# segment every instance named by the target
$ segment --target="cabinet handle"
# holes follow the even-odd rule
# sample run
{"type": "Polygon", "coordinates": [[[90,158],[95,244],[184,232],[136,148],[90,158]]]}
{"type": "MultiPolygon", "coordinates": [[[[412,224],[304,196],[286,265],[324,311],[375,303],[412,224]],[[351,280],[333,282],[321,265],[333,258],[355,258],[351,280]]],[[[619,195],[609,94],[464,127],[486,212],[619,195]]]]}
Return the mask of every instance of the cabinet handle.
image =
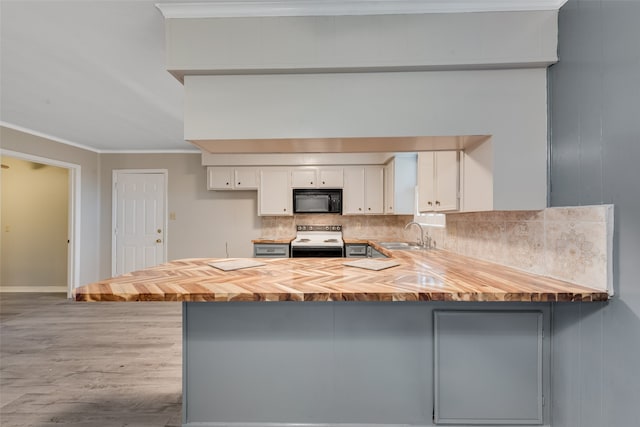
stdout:
{"type": "Polygon", "coordinates": [[[241,182],[238,182],[237,185],[241,185],[241,182]]]}
{"type": "Polygon", "coordinates": [[[313,182],[311,180],[310,184],[313,185],[313,182]]]}
{"type": "Polygon", "coordinates": [[[322,181],[323,186],[325,184],[327,183],[324,181],[322,181]]]}
{"type": "Polygon", "coordinates": [[[435,202],[438,207],[440,204],[440,203],[441,202],[437,201],[435,202]]]}
{"type": "Polygon", "coordinates": [[[226,182],[227,187],[230,183],[228,182],[226,182]]]}
{"type": "Polygon", "coordinates": [[[358,210],[361,211],[362,211],[362,208],[359,207],[358,210]]]}
{"type": "Polygon", "coordinates": [[[162,240],[161,239],[157,239],[156,242],[157,243],[162,243],[162,240]]]}
{"type": "Polygon", "coordinates": [[[368,210],[370,211],[371,209],[369,206],[368,210]]]}
{"type": "Polygon", "coordinates": [[[429,207],[430,206],[433,204],[430,200],[428,203],[429,207]]]}
{"type": "Polygon", "coordinates": [[[282,210],[286,212],[287,209],[285,208],[282,210]]]}

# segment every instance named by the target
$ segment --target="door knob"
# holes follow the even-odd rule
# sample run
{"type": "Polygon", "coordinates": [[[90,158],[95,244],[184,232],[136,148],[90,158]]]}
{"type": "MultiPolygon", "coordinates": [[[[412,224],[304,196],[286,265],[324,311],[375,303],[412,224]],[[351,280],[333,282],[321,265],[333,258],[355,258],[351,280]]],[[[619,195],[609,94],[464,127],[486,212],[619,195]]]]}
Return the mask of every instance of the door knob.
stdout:
{"type": "Polygon", "coordinates": [[[161,239],[157,239],[156,242],[157,243],[162,243],[162,240],[161,239]]]}

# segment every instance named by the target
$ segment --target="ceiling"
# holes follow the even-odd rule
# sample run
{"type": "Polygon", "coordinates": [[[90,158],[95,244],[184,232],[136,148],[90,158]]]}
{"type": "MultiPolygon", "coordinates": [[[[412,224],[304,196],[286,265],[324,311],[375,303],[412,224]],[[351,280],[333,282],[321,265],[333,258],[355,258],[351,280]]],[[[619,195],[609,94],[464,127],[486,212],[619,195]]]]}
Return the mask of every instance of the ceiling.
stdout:
{"type": "MultiPolygon", "coordinates": [[[[165,70],[164,43],[164,17],[155,5],[159,0],[40,0],[0,0],[0,124],[99,152],[172,152],[199,151],[183,139],[183,86],[165,70]]],[[[503,7],[509,4],[555,4],[558,8],[565,2],[561,0],[483,0],[503,7]]],[[[402,0],[406,3],[422,3],[444,4],[442,0],[402,0]]],[[[470,4],[477,8],[478,2],[456,0],[458,9],[470,4]]],[[[367,0],[351,0],[353,4],[378,4],[384,2],[367,0]]],[[[193,0],[171,0],[166,3],[188,3],[193,0]]],[[[228,1],[213,0],[207,3],[234,4],[228,1]]],[[[290,1],[302,3],[308,0],[278,0],[280,4],[290,1]]]]}

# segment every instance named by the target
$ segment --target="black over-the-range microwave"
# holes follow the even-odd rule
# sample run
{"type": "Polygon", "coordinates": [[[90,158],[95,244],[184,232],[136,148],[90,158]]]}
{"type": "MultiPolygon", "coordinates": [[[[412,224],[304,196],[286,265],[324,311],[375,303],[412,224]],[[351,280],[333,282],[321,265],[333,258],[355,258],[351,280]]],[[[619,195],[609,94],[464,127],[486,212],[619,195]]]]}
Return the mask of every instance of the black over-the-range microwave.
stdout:
{"type": "Polygon", "coordinates": [[[342,189],[293,189],[293,203],[294,213],[329,213],[342,214],[342,189]]]}

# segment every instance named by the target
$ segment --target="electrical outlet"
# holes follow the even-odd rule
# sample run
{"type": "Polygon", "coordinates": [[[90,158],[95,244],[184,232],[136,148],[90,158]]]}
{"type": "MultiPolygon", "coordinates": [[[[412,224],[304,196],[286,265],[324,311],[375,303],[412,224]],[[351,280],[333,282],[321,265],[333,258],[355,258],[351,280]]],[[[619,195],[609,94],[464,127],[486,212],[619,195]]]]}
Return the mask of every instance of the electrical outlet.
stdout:
{"type": "Polygon", "coordinates": [[[176,220],[176,213],[174,212],[170,212],[169,215],[169,220],[176,220]]]}

